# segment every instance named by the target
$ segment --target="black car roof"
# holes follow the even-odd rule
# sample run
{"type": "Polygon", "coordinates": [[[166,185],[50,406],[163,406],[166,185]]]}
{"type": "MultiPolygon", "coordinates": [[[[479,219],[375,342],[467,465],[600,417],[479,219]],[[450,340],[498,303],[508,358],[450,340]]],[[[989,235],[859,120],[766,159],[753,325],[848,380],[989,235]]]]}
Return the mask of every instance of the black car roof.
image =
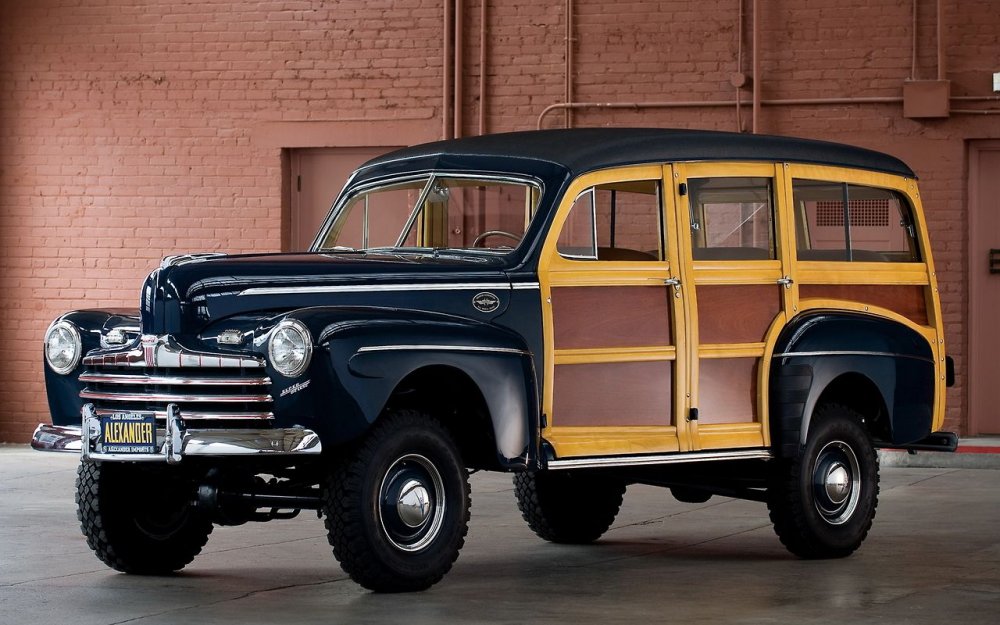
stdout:
{"type": "MultiPolygon", "coordinates": [[[[875,151],[836,143],[787,137],[711,131],[643,128],[578,128],[502,133],[434,142],[401,149],[374,159],[363,166],[364,176],[379,175],[379,170],[403,160],[414,160],[425,162],[446,160],[453,165],[457,164],[451,157],[471,157],[489,161],[498,158],[512,158],[545,163],[548,171],[552,165],[563,168],[573,175],[611,167],[641,163],[728,160],[747,160],[810,163],[858,168],[915,177],[914,172],[898,158],[875,151]]],[[[524,173],[531,173],[529,163],[519,168],[524,173]]]]}

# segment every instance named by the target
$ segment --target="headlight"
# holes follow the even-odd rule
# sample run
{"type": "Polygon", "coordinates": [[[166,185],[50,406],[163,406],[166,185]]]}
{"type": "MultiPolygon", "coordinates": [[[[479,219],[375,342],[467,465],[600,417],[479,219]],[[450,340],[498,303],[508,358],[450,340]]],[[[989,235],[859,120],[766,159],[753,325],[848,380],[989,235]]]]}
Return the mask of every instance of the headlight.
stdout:
{"type": "Polygon", "coordinates": [[[54,372],[64,375],[72,371],[78,364],[81,356],[82,346],[80,334],[75,325],[67,321],[60,321],[51,325],[45,335],[45,356],[48,364],[54,372]]]}
{"type": "Polygon", "coordinates": [[[272,330],[268,347],[269,360],[274,368],[281,374],[287,377],[296,377],[305,371],[309,364],[312,353],[312,341],[310,333],[306,326],[299,321],[292,319],[287,319],[282,321],[272,330]]]}

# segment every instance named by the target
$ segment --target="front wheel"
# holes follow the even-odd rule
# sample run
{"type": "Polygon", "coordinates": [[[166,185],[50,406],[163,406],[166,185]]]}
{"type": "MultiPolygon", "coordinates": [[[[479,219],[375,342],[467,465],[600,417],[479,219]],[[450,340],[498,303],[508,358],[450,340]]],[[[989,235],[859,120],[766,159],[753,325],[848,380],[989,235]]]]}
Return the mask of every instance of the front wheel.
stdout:
{"type": "Polygon", "coordinates": [[[400,592],[424,590],[440,580],[456,560],[467,532],[470,504],[468,477],[450,433],[436,420],[416,411],[398,411],[382,417],[353,456],[331,470],[324,489],[324,509],[329,541],[342,568],[360,585],[377,592],[400,592]]]}
{"type": "Polygon", "coordinates": [[[798,458],[777,461],[769,492],[768,505],[775,531],[788,550],[803,558],[839,558],[852,554],[865,539],[875,517],[879,488],[879,470],[877,457],[870,439],[862,424],[862,416],[850,408],[836,404],[826,404],[814,412],[806,445],[798,458]]]}
{"type": "Polygon", "coordinates": [[[83,462],[78,469],[76,501],[81,528],[89,546],[102,561],[110,567],[126,573],[156,575],[169,573],[183,568],[201,551],[213,529],[212,521],[193,506],[194,492],[193,483],[175,470],[164,466],[136,465],[131,463],[83,462]]]}

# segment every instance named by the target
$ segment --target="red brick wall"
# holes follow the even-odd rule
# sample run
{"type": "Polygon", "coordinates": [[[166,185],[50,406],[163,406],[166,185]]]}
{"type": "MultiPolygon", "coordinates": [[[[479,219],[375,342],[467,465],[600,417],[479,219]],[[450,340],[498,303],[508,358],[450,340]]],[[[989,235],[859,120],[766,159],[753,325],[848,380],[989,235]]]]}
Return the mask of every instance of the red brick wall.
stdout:
{"type": "MultiPolygon", "coordinates": [[[[282,220],[282,147],[334,144],[347,140],[335,130],[352,123],[354,145],[391,133],[402,124],[417,138],[434,138],[441,130],[442,0],[205,2],[114,0],[36,0],[0,3],[0,417],[0,440],[25,441],[36,423],[47,419],[39,348],[46,325],[61,311],[82,307],[135,305],[140,281],[164,254],[193,250],[270,251],[280,248],[282,220]],[[305,121],[333,131],[317,135],[305,121]]],[[[576,0],[574,97],[583,102],[731,100],[730,74],[737,71],[737,3],[729,0],[606,3],[595,0],[576,0]]],[[[899,103],[813,106],[765,106],[759,121],[763,132],[831,139],[877,148],[905,158],[920,175],[934,241],[951,352],[959,358],[959,386],[949,393],[949,428],[964,425],[966,139],[1000,137],[1000,117],[955,116],[922,122],[904,119],[899,103]]],[[[826,2],[762,2],[761,88],[764,99],[900,95],[911,66],[911,5],[887,0],[830,0],[826,2]]],[[[562,3],[496,0],[489,3],[486,123],[490,131],[533,128],[543,107],[564,100],[565,11],[562,3]]],[[[991,72],[1000,71],[1000,19],[991,0],[947,2],[948,71],[953,95],[989,95],[991,72]]],[[[734,107],[685,109],[589,110],[574,112],[574,125],[645,125],[737,129],[734,107]]],[[[465,132],[476,132],[479,112],[479,4],[466,2],[463,111],[465,132]]],[[[920,0],[918,78],[935,77],[933,1],[920,0]]],[[[749,34],[743,48],[743,72],[751,72],[749,34]]],[[[562,124],[562,113],[546,117],[546,126],[562,124]]],[[[960,108],[990,106],[962,101],[960,108]]]]}

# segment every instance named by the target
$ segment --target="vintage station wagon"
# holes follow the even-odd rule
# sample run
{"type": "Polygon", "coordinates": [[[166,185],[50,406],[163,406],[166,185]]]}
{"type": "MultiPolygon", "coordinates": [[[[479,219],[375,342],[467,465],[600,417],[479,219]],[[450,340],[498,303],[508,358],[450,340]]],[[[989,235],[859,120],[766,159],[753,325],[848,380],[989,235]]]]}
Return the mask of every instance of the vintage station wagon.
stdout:
{"type": "Polygon", "coordinates": [[[575,129],[505,134],[447,141],[403,149],[367,163],[352,176],[308,252],[254,255],[192,254],[166,258],[141,287],[138,310],[82,310],[61,315],[45,333],[45,375],[53,423],[38,426],[34,448],[81,452],[77,499],[83,532],[99,559],[121,572],[156,574],[182,569],[202,549],[214,525],[288,518],[305,509],[322,513],[336,558],[356,582],[378,591],[420,590],[442,579],[463,545],[470,508],[468,469],[512,471],[519,508],[531,528],[547,541],[593,542],[612,525],[628,483],[659,484],[683,502],[704,502],[714,494],[766,502],[777,535],[791,552],[805,558],[843,557],[858,549],[873,522],[879,487],[878,447],[954,450],[956,437],[941,430],[951,365],[946,355],[934,264],[914,172],[894,157],[848,146],[780,137],[652,129],[575,129]]]}

